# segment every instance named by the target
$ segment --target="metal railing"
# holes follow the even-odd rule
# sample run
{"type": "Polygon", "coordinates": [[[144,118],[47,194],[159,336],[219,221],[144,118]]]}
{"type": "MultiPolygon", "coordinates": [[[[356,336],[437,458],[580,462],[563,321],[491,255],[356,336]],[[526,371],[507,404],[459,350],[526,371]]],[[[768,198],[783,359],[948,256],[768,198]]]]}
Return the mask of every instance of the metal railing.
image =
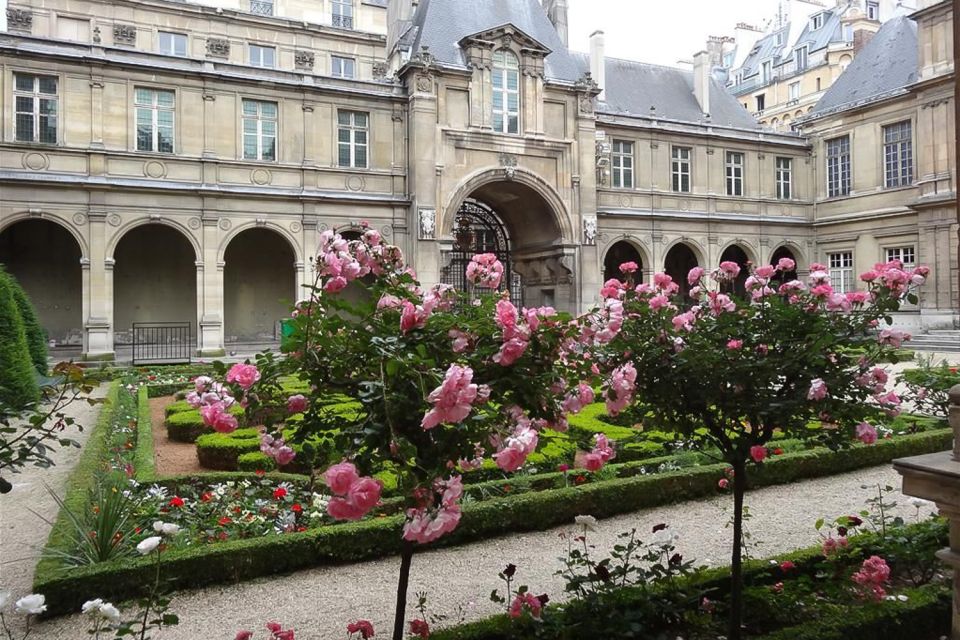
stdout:
{"type": "Polygon", "coordinates": [[[132,365],[149,364],[170,364],[189,363],[194,350],[192,326],[191,322],[158,322],[154,323],[132,323],[132,365]]]}
{"type": "Polygon", "coordinates": [[[335,14],[332,17],[332,26],[347,29],[353,29],[353,16],[349,15],[335,14]]]}
{"type": "Polygon", "coordinates": [[[270,16],[274,16],[274,2],[271,0],[250,0],[250,12],[256,15],[270,16]]]}

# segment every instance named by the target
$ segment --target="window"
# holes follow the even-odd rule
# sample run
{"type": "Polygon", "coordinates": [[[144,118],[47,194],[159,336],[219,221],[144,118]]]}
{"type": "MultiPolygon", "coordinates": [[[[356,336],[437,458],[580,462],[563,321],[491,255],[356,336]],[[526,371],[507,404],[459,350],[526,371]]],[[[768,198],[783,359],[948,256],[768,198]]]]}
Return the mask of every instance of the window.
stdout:
{"type": "Polygon", "coordinates": [[[353,29],[354,25],[353,19],[354,13],[353,0],[332,0],[332,26],[348,29],[353,29]]]}
{"type": "Polygon", "coordinates": [[[170,153],[174,153],[174,134],[175,96],[174,91],[135,87],[136,149],[140,151],[170,153]]]}
{"type": "Polygon", "coordinates": [[[899,261],[903,267],[913,268],[916,263],[916,259],[915,248],[912,246],[907,246],[903,247],[886,248],[885,250],[886,261],[889,262],[895,260],[899,261]]]}
{"type": "Polygon", "coordinates": [[[634,146],[632,142],[616,140],[613,140],[612,150],[613,186],[619,188],[634,188],[634,146]]]}
{"type": "Polygon", "coordinates": [[[822,90],[822,86],[821,79],[822,78],[818,77],[816,79],[816,91],[818,92],[822,90]]]}
{"type": "Polygon", "coordinates": [[[510,51],[500,49],[493,53],[493,73],[492,77],[493,91],[492,95],[493,105],[493,128],[496,132],[515,134],[519,134],[519,65],[517,57],[510,51]]]}
{"type": "Polygon", "coordinates": [[[796,49],[796,60],[795,67],[797,71],[801,71],[806,69],[808,65],[808,60],[809,56],[808,47],[801,47],[796,49]]]}
{"type": "Polygon", "coordinates": [[[765,85],[767,83],[771,80],[772,74],[772,64],[770,61],[762,62],[761,71],[762,81],[765,85]]]}
{"type": "Polygon", "coordinates": [[[257,100],[243,99],[242,104],[243,154],[243,159],[250,160],[276,161],[276,150],[278,115],[278,103],[257,100]]]}
{"type": "Polygon", "coordinates": [[[867,17],[869,20],[880,21],[880,11],[879,2],[870,0],[866,1],[867,17]]]}
{"type": "Polygon", "coordinates": [[[756,96],[756,103],[757,107],[756,110],[761,113],[765,108],[765,94],[761,94],[756,96]]]}
{"type": "Polygon", "coordinates": [[[187,36],[184,34],[160,31],[158,35],[159,52],[162,54],[182,57],[186,57],[187,53],[187,36]]]}
{"type": "Polygon", "coordinates": [[[338,163],[340,167],[366,168],[368,164],[368,127],[369,117],[366,112],[338,111],[338,163]]]}
{"type": "Polygon", "coordinates": [[[792,159],[784,157],[777,157],[775,169],[776,191],[777,198],[783,200],[788,200],[792,198],[792,159]]]}
{"type": "Polygon", "coordinates": [[[827,141],[827,177],[828,197],[835,197],[849,195],[851,186],[850,159],[850,140],[849,135],[827,141]]]}
{"type": "Polygon", "coordinates": [[[854,291],[853,268],[853,256],[852,252],[828,253],[830,280],[835,292],[843,294],[854,291]]]}
{"type": "Polygon", "coordinates": [[[902,122],[883,127],[885,179],[885,186],[889,188],[893,187],[908,186],[913,182],[912,125],[910,121],[902,122]]]}
{"type": "Polygon", "coordinates": [[[728,152],[726,154],[726,194],[732,196],[743,196],[744,159],[744,154],[739,152],[728,152]]]}
{"type": "Polygon", "coordinates": [[[271,68],[275,68],[275,48],[266,46],[249,44],[249,64],[256,67],[271,68]]]}
{"type": "Polygon", "coordinates": [[[690,192],[691,188],[691,161],[692,149],[688,147],[672,147],[672,190],[675,192],[690,192]]]}
{"type": "Polygon", "coordinates": [[[257,15],[272,16],[274,15],[274,4],[273,0],[250,0],[250,12],[257,15]]]}
{"type": "Polygon", "coordinates": [[[800,96],[800,82],[793,82],[788,86],[789,94],[788,99],[792,101],[799,100],[800,96]]]}
{"type": "Polygon", "coordinates": [[[336,56],[332,56],[332,74],[334,77],[347,78],[355,78],[355,60],[351,58],[336,56]]]}
{"type": "Polygon", "coordinates": [[[811,24],[813,30],[817,30],[823,27],[824,16],[822,13],[816,15],[812,17],[811,24]]]}
{"type": "Polygon", "coordinates": [[[58,98],[57,87],[57,78],[53,76],[42,76],[30,74],[15,73],[14,97],[15,101],[15,140],[23,142],[35,142],[56,144],[57,140],[58,98]]]}

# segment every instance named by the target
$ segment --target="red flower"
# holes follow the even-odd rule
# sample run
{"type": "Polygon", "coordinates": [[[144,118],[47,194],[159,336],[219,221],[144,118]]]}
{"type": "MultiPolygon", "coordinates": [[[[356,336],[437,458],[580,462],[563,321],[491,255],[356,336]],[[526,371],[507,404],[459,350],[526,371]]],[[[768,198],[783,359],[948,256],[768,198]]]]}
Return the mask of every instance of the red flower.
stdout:
{"type": "Polygon", "coordinates": [[[792,571],[795,567],[795,565],[792,561],[787,560],[780,562],[780,569],[784,572],[792,571]]]}
{"type": "Polygon", "coordinates": [[[783,449],[778,447],[773,450],[773,454],[776,455],[781,455],[785,452],[784,451],[783,449]]]}
{"type": "Polygon", "coordinates": [[[221,526],[225,526],[231,524],[233,520],[229,517],[226,516],[219,519],[218,522],[221,526]]]}
{"type": "Polygon", "coordinates": [[[429,626],[425,620],[415,619],[410,622],[410,633],[423,639],[428,639],[430,635],[429,626]]]}
{"type": "Polygon", "coordinates": [[[259,476],[257,477],[262,477],[265,475],[265,471],[262,469],[258,469],[255,471],[255,475],[259,476]]]}
{"type": "Polygon", "coordinates": [[[302,510],[302,506],[298,503],[294,503],[291,508],[292,511],[296,513],[301,513],[303,509],[302,510]]]}
{"type": "Polygon", "coordinates": [[[157,379],[156,375],[149,375],[148,378],[150,381],[154,381],[157,379]]]}
{"type": "Polygon", "coordinates": [[[586,480],[585,476],[581,475],[577,475],[575,478],[575,483],[577,484],[581,484],[585,482],[586,482],[586,480]]]}
{"type": "Polygon", "coordinates": [[[729,480],[726,478],[721,478],[718,482],[718,488],[721,490],[725,490],[728,488],[729,484],[729,480]]]}
{"type": "Polygon", "coordinates": [[[277,487],[273,492],[273,497],[278,500],[284,498],[288,493],[286,489],[282,487],[277,487]]]}
{"type": "Polygon", "coordinates": [[[374,629],[372,624],[366,620],[359,620],[356,622],[348,624],[347,628],[348,634],[359,633],[364,640],[368,639],[374,635],[374,629]]]}
{"type": "Polygon", "coordinates": [[[169,506],[176,508],[180,508],[184,506],[185,502],[182,498],[178,496],[174,496],[169,502],[169,506]]]}
{"type": "Polygon", "coordinates": [[[565,472],[569,471],[570,467],[568,464],[559,464],[557,468],[559,472],[565,472]]]}
{"type": "Polygon", "coordinates": [[[200,499],[203,502],[207,502],[211,501],[213,497],[211,493],[209,492],[205,492],[201,494],[200,499]]]}

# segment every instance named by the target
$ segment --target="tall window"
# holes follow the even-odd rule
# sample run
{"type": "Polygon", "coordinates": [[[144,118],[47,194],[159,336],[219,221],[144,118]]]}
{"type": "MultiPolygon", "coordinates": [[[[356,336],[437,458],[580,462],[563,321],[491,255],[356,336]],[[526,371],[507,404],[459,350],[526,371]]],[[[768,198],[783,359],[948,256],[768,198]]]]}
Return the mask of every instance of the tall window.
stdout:
{"type": "Polygon", "coordinates": [[[756,96],[756,111],[761,112],[765,109],[765,94],[761,94],[756,96]]]}
{"type": "Polygon", "coordinates": [[[902,122],[883,127],[884,147],[885,187],[909,186],[913,181],[912,128],[910,120],[902,122]]]}
{"type": "Polygon", "coordinates": [[[806,69],[808,65],[808,61],[809,51],[807,46],[796,48],[796,62],[795,66],[797,71],[801,71],[806,69]]]}
{"type": "Polygon", "coordinates": [[[342,110],[338,114],[338,163],[340,167],[366,168],[368,164],[368,136],[369,118],[368,113],[342,110]]]}
{"type": "Polygon", "coordinates": [[[252,66],[268,68],[275,68],[275,48],[273,47],[249,44],[249,64],[252,66]]]}
{"type": "Polygon", "coordinates": [[[851,187],[850,160],[850,136],[844,136],[827,141],[827,177],[828,197],[835,197],[849,195],[851,187]]]}
{"type": "Polygon", "coordinates": [[[633,188],[634,184],[634,147],[633,143],[628,141],[614,140],[612,147],[613,186],[619,188],[633,188]]]}
{"type": "Polygon", "coordinates": [[[824,15],[821,13],[812,17],[811,21],[813,30],[817,30],[823,27],[824,15]]]}
{"type": "Polygon", "coordinates": [[[764,61],[761,66],[761,71],[762,81],[765,85],[767,83],[771,80],[772,74],[772,62],[768,61],[764,61]]]}
{"type": "Polygon", "coordinates": [[[854,291],[853,266],[853,252],[839,252],[828,254],[831,284],[836,292],[841,293],[846,293],[854,291]]]}
{"type": "Polygon", "coordinates": [[[690,192],[691,188],[691,161],[692,149],[688,147],[672,147],[672,165],[671,169],[672,179],[672,190],[675,192],[690,192]]]}
{"type": "Polygon", "coordinates": [[[347,78],[355,78],[355,60],[351,58],[336,56],[332,56],[332,74],[334,77],[347,78]]]}
{"type": "Polygon", "coordinates": [[[136,87],[135,92],[136,126],[136,147],[138,151],[173,153],[174,146],[175,95],[174,91],[136,87]]]}
{"type": "Polygon", "coordinates": [[[875,0],[868,0],[866,3],[867,15],[868,20],[880,21],[880,9],[879,2],[875,0]]]}
{"type": "Polygon", "coordinates": [[[243,159],[250,160],[276,161],[276,150],[278,115],[278,106],[276,102],[243,99],[242,103],[243,151],[243,159]]]}
{"type": "Polygon", "coordinates": [[[792,159],[784,157],[777,157],[775,169],[776,189],[777,198],[783,200],[789,200],[792,196],[792,159]]]}
{"type": "Polygon", "coordinates": [[[916,257],[915,248],[912,246],[905,246],[903,247],[894,247],[885,249],[885,256],[887,262],[894,260],[900,261],[904,267],[913,268],[916,263],[916,257]]]}
{"type": "Polygon", "coordinates": [[[800,96],[800,81],[789,84],[788,91],[789,89],[788,100],[793,101],[799,100],[800,96]]]}
{"type": "Polygon", "coordinates": [[[158,37],[159,52],[162,54],[183,57],[187,56],[187,36],[184,34],[160,31],[158,37]]]}
{"type": "Polygon", "coordinates": [[[739,152],[728,152],[726,154],[726,194],[732,196],[743,196],[744,165],[744,154],[739,152]]]}
{"type": "Polygon", "coordinates": [[[353,0],[332,0],[332,26],[349,29],[354,29],[354,11],[353,0]]]}
{"type": "Polygon", "coordinates": [[[58,105],[57,77],[51,76],[42,76],[30,74],[15,73],[14,97],[15,101],[15,137],[17,141],[26,142],[57,143],[58,105]]]}
{"type": "Polygon", "coordinates": [[[519,133],[519,63],[517,58],[512,52],[501,49],[494,52],[492,81],[493,89],[492,97],[493,105],[493,128],[496,132],[515,134],[519,133]]]}

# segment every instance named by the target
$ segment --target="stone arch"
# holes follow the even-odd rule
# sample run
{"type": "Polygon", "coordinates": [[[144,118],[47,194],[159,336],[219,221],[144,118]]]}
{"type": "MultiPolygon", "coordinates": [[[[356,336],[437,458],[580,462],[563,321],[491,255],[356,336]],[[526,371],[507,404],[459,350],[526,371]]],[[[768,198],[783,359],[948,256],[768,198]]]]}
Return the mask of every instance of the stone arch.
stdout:
{"type": "Polygon", "coordinates": [[[36,310],[40,322],[50,339],[58,346],[82,346],[84,320],[83,275],[84,246],[78,239],[75,230],[61,220],[49,217],[21,216],[0,226],[0,263],[20,283],[36,310]]]}
{"type": "Polygon", "coordinates": [[[756,264],[756,256],[751,257],[747,243],[740,241],[733,241],[726,246],[720,253],[718,264],[727,261],[735,262],[740,267],[740,271],[736,278],[731,282],[723,283],[721,288],[724,292],[736,294],[743,297],[746,293],[745,283],[749,275],[749,263],[756,264]]]}
{"type": "Polygon", "coordinates": [[[681,294],[687,296],[691,288],[688,282],[687,275],[692,267],[704,265],[702,251],[698,256],[698,249],[694,243],[686,239],[680,239],[671,244],[664,253],[664,272],[669,275],[679,287],[681,294]]]}
{"type": "MultiPolygon", "coordinates": [[[[43,213],[38,216],[27,212],[20,212],[11,215],[0,221],[0,233],[19,222],[36,219],[51,222],[58,225],[66,230],[74,239],[80,249],[81,255],[81,260],[88,260],[90,256],[89,251],[89,246],[86,238],[76,226],[66,219],[56,214],[50,213],[43,213]]],[[[86,226],[86,220],[82,223],[86,226]]]]}
{"type": "Polygon", "coordinates": [[[617,257],[617,265],[607,264],[615,248],[620,245],[625,245],[633,251],[637,258],[640,269],[634,279],[636,281],[644,281],[646,274],[653,270],[654,265],[644,244],[634,237],[627,235],[612,239],[603,249],[600,267],[603,275],[603,282],[612,277],[620,278],[621,274],[617,270],[616,275],[608,275],[609,267],[618,269],[619,264],[628,260],[617,257]]]}
{"type": "Polygon", "coordinates": [[[231,242],[239,235],[248,230],[258,228],[264,228],[274,233],[283,238],[293,253],[295,263],[301,263],[304,259],[302,255],[302,249],[297,237],[282,225],[268,221],[266,222],[250,222],[238,225],[230,229],[229,233],[225,234],[220,243],[218,248],[217,257],[218,262],[224,262],[226,251],[231,242]]]}
{"type": "Polygon", "coordinates": [[[798,271],[800,263],[798,255],[791,246],[781,245],[772,252],[769,263],[775,267],[781,258],[788,258],[793,259],[796,265],[794,269],[788,272],[783,273],[778,271],[771,281],[781,283],[796,280],[798,276],[798,271]]]}
{"type": "Polygon", "coordinates": [[[805,269],[807,264],[806,258],[802,247],[797,242],[787,240],[778,244],[770,253],[770,264],[775,264],[776,262],[775,255],[782,249],[786,249],[791,253],[793,258],[797,264],[797,269],[805,269]]]}
{"type": "Polygon", "coordinates": [[[141,217],[122,224],[118,228],[107,244],[106,259],[114,259],[117,247],[125,236],[139,227],[146,225],[159,225],[175,229],[188,241],[193,250],[195,261],[202,261],[202,247],[200,241],[188,227],[173,219],[162,217],[141,217]]]}
{"type": "Polygon", "coordinates": [[[804,111],[801,109],[795,113],[794,118],[797,119],[802,118],[804,114],[804,111]]]}
{"type": "Polygon", "coordinates": [[[279,339],[278,324],[280,320],[289,317],[291,305],[297,300],[297,248],[282,231],[278,231],[275,225],[247,225],[230,235],[223,249],[224,339],[226,343],[271,343],[279,339]]]}
{"type": "Polygon", "coordinates": [[[730,248],[735,246],[740,248],[746,256],[748,261],[749,261],[755,265],[760,264],[761,259],[758,253],[752,245],[747,241],[740,238],[736,238],[723,245],[719,253],[721,256],[730,248]]]}

